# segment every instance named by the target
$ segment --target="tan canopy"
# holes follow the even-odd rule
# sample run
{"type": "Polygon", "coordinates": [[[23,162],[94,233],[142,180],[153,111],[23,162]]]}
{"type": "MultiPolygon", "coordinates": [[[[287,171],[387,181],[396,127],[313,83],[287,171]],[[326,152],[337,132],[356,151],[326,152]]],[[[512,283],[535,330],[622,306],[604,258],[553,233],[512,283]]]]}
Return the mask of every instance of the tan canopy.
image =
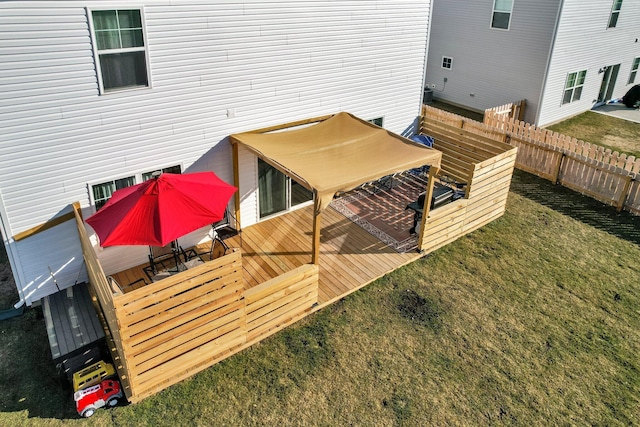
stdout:
{"type": "Polygon", "coordinates": [[[424,165],[440,166],[441,153],[383,129],[348,113],[341,112],[310,126],[286,131],[265,133],[257,131],[231,135],[231,143],[241,143],[258,156],[311,190],[315,192],[316,213],[321,212],[331,201],[335,193],[352,189],[363,183],[375,180],[384,176],[424,165]]]}

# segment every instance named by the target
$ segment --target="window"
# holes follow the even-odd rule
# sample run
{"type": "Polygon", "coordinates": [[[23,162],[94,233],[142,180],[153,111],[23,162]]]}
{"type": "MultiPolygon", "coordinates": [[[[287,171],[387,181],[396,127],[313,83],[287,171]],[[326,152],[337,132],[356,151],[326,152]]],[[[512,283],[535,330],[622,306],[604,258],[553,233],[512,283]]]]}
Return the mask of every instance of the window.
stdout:
{"type": "Polygon", "coordinates": [[[149,87],[149,81],[145,37],[141,9],[128,9],[126,10],[98,10],[90,11],[90,24],[98,73],[98,80],[101,93],[124,88],[141,87],[149,87]]]}
{"type": "Polygon", "coordinates": [[[178,165],[168,167],[142,173],[142,174],[130,176],[101,183],[91,185],[91,192],[93,199],[93,203],[97,211],[105,205],[115,191],[124,188],[146,181],[151,178],[156,171],[161,171],[164,173],[181,173],[181,166],[178,165]]]}
{"type": "Polygon", "coordinates": [[[584,71],[569,73],[567,77],[562,104],[570,103],[576,101],[580,99],[586,75],[586,69],[584,71]]]}
{"type": "Polygon", "coordinates": [[[513,0],[494,0],[494,3],[492,17],[491,28],[500,29],[504,29],[508,30],[510,25],[510,21],[512,10],[513,4],[513,0]]]}
{"type": "Polygon", "coordinates": [[[372,123],[377,126],[382,127],[383,125],[383,117],[377,117],[379,118],[375,118],[367,121],[371,122],[369,123],[372,123]]]}
{"type": "Polygon", "coordinates": [[[618,20],[622,4],[622,0],[614,0],[609,20],[608,24],[608,28],[612,28],[616,27],[618,20]]]}
{"type": "Polygon", "coordinates": [[[638,70],[640,67],[640,57],[636,57],[633,62],[629,79],[628,84],[633,84],[635,81],[638,70]]]}
{"type": "Polygon", "coordinates": [[[447,69],[451,69],[452,67],[452,58],[450,57],[443,56],[442,59],[442,68],[447,69]]]}
{"type": "Polygon", "coordinates": [[[259,215],[260,219],[282,212],[288,211],[295,207],[306,203],[313,200],[313,193],[297,182],[284,174],[259,158],[258,159],[258,196],[259,215]]]}
{"type": "Polygon", "coordinates": [[[154,173],[158,172],[167,173],[180,174],[181,172],[181,167],[178,165],[174,166],[160,169],[156,171],[146,172],[142,174],[142,180],[143,182],[148,180],[152,178],[154,173]]]}
{"type": "Polygon", "coordinates": [[[93,198],[96,211],[100,209],[110,198],[115,191],[135,184],[135,176],[131,176],[124,178],[110,181],[91,186],[92,188],[93,198]]]}

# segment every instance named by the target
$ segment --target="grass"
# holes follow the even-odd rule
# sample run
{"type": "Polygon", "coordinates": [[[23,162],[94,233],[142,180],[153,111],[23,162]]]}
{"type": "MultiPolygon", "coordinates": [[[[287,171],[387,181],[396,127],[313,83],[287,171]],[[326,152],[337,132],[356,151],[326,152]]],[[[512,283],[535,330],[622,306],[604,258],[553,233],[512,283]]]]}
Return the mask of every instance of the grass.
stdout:
{"type": "Polygon", "coordinates": [[[516,170],[504,217],[397,271],[249,349],[135,405],[99,411],[87,422],[77,419],[70,390],[52,366],[40,309],[29,309],[23,317],[0,322],[0,425],[50,426],[85,425],[97,426],[322,425],[519,425],[524,426],[579,425],[623,426],[636,424],[640,416],[640,284],[640,219],[516,170]]]}
{"type": "MultiPolygon", "coordinates": [[[[86,425],[575,425],[632,425],[640,416],[640,315],[640,231],[636,219],[519,171],[514,178],[506,214],[499,220],[394,273],[259,344],[141,403],[98,412],[86,425]],[[585,217],[601,217],[588,224],[585,217]]],[[[76,422],[70,390],[63,385],[50,363],[44,327],[36,309],[24,316],[0,323],[0,381],[5,388],[0,397],[0,425],[70,425],[76,422]]]]}
{"type": "Polygon", "coordinates": [[[612,150],[626,153],[640,158],[640,123],[636,123],[598,113],[588,111],[562,122],[548,127],[550,129],[559,133],[569,135],[581,140],[603,146],[612,150]]]}

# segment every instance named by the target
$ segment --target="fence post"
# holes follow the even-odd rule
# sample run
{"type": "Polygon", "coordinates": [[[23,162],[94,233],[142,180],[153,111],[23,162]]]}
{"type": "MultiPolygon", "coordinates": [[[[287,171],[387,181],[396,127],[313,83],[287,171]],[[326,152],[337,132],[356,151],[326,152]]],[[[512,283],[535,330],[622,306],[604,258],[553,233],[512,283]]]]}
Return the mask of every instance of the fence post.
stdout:
{"type": "Polygon", "coordinates": [[[558,184],[558,179],[561,168],[566,155],[564,150],[561,150],[561,155],[558,162],[556,167],[552,178],[553,178],[552,182],[555,184],[558,184]]]}
{"type": "Polygon", "coordinates": [[[617,207],[617,211],[620,212],[624,207],[627,196],[631,185],[632,179],[631,175],[630,174],[627,178],[623,188],[622,193],[619,200],[618,199],[617,207]]]}

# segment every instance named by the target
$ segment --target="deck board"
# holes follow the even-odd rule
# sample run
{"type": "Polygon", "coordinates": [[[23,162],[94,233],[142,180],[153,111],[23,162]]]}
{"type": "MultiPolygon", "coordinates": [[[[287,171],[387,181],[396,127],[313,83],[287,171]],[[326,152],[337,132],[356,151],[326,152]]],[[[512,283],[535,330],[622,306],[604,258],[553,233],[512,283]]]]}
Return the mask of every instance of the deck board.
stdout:
{"type": "Polygon", "coordinates": [[[43,298],[43,312],[53,360],[58,360],[75,353],[88,346],[98,341],[104,337],[104,332],[96,314],[89,292],[85,284],[78,284],[43,298]]]}
{"type": "MultiPolygon", "coordinates": [[[[319,308],[347,295],[376,279],[420,257],[418,252],[399,253],[376,238],[333,209],[327,208],[322,215],[321,230],[319,297],[319,308]]],[[[243,259],[243,276],[246,288],[250,288],[302,265],[311,262],[311,248],[313,215],[313,206],[308,206],[303,208],[278,216],[243,229],[242,234],[231,237],[225,241],[230,247],[241,247],[243,259]]],[[[113,275],[120,283],[129,283],[140,277],[145,277],[141,265],[113,275]]],[[[208,248],[203,246],[198,251],[204,251],[208,248]]]]}

